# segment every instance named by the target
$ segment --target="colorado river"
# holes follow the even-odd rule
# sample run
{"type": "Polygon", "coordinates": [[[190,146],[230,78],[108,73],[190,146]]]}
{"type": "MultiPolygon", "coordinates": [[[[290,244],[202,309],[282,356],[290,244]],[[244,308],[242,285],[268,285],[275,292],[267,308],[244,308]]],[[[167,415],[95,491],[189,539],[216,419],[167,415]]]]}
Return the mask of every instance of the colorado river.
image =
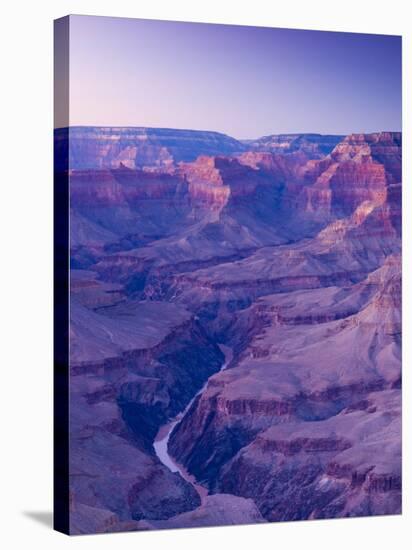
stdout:
{"type": "MultiPolygon", "coordinates": [[[[203,393],[207,386],[208,379],[201,389],[195,395],[188,404],[185,409],[167,423],[160,427],[153,444],[155,452],[160,461],[172,472],[177,472],[187,481],[192,484],[198,493],[202,501],[204,497],[208,494],[208,490],[197,482],[195,478],[180,464],[175,461],[168,453],[168,444],[170,436],[173,430],[182,420],[190,408],[197,396],[203,393]]],[[[232,360],[233,352],[231,348],[220,343],[219,347],[225,356],[225,361],[220,370],[224,370],[232,360]]]]}

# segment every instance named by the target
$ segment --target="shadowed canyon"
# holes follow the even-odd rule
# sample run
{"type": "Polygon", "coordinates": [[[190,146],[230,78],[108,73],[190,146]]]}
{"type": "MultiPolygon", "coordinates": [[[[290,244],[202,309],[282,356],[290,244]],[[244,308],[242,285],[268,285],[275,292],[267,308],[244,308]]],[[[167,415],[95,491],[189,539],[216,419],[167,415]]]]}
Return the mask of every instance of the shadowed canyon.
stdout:
{"type": "Polygon", "coordinates": [[[69,145],[70,245],[70,481],[71,533],[82,533],[184,527],[391,514],[401,512],[401,133],[389,132],[335,136],[282,134],[241,141],[216,132],[142,128],[73,127],[54,131],[57,156],[69,145]]]}

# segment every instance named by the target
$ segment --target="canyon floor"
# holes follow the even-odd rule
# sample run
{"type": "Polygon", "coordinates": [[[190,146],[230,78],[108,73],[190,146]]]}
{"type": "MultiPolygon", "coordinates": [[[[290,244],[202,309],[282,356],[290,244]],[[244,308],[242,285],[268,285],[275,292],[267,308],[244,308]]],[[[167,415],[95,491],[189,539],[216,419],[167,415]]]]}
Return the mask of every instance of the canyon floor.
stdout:
{"type": "Polygon", "coordinates": [[[401,513],[401,133],[388,132],[327,137],[316,134],[270,136],[241,142],[219,133],[167,129],[77,127],[55,131],[56,153],[69,145],[70,161],[70,529],[73,534],[391,514],[401,513]]]}

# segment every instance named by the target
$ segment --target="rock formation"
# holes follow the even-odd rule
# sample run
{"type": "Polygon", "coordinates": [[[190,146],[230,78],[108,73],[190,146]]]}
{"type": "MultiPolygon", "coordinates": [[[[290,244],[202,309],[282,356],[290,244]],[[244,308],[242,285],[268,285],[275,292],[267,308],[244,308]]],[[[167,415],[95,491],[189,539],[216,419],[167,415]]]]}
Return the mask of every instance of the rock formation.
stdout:
{"type": "Polygon", "coordinates": [[[262,137],[256,140],[245,140],[244,143],[250,148],[260,151],[269,151],[280,154],[288,154],[296,152],[302,153],[309,159],[319,159],[330,153],[334,148],[344,137],[340,135],[301,134],[280,134],[276,135],[271,135],[262,137]]]}
{"type": "MultiPolygon", "coordinates": [[[[177,162],[194,160],[200,155],[228,155],[243,151],[247,148],[240,142],[226,135],[216,132],[159,128],[129,127],[70,127],[70,154],[69,158],[70,168],[74,170],[113,168],[123,167],[152,170],[160,169],[165,172],[177,162]]],[[[63,147],[67,134],[66,129],[57,129],[56,134],[56,143],[57,147],[63,147]]]]}
{"type": "MultiPolygon", "coordinates": [[[[349,136],[291,135],[271,136],[243,143],[213,132],[135,128],[74,128],[70,129],[71,335],[71,480],[72,532],[80,533],[400,513],[401,506],[400,391],[401,383],[401,134],[389,132],[349,136]],[[168,452],[209,493],[202,499],[189,480],[168,470],[152,446],[158,430],[191,404],[169,435],[168,452]],[[222,343],[233,350],[233,358],[223,371],[222,343]]],[[[56,131],[57,147],[64,134],[56,131]]]]}

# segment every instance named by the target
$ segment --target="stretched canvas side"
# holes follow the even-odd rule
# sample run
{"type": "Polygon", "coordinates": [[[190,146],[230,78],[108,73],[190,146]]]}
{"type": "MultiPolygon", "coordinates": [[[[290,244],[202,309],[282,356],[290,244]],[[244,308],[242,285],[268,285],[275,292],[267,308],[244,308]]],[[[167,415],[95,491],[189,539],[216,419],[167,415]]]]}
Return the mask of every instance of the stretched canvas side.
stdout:
{"type": "Polygon", "coordinates": [[[401,371],[401,229],[402,212],[401,37],[392,36],[70,15],[55,22],[55,394],[55,528],[69,535],[401,514],[402,506],[401,371]]]}
{"type": "Polygon", "coordinates": [[[54,529],[69,534],[69,142],[68,138],[69,126],[69,30],[70,20],[68,16],[54,21],[54,120],[55,128],[62,127],[65,135],[63,140],[54,134],[54,529]]]}

